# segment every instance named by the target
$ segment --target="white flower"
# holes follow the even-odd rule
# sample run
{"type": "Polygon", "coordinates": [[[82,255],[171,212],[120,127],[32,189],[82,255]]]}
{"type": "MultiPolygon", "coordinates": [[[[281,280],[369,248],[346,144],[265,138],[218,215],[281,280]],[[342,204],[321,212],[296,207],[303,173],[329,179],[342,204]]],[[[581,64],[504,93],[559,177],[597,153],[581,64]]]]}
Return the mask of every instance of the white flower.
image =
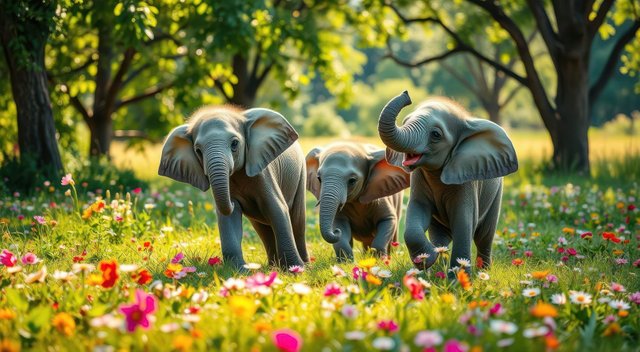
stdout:
{"type": "Polygon", "coordinates": [[[622,300],[612,300],[609,302],[609,306],[615,309],[622,310],[628,310],[630,307],[630,305],[626,302],[622,300]]]}
{"type": "Polygon", "coordinates": [[[539,295],[541,291],[540,290],[540,289],[535,287],[533,288],[529,288],[525,289],[522,291],[522,295],[526,297],[535,297],[539,295]]]}
{"type": "Polygon", "coordinates": [[[346,276],[346,274],[344,270],[338,266],[336,265],[334,265],[331,267],[334,278],[335,277],[342,277],[346,276]]]}
{"type": "Polygon", "coordinates": [[[407,276],[411,276],[416,275],[422,272],[423,271],[416,268],[412,268],[408,270],[407,270],[405,274],[407,276]]]}
{"type": "Polygon", "coordinates": [[[30,274],[25,277],[25,282],[26,284],[30,284],[36,282],[40,282],[40,283],[44,282],[47,275],[47,269],[44,265],[41,269],[35,272],[30,274]]]}
{"type": "Polygon", "coordinates": [[[549,332],[549,328],[545,326],[536,326],[536,327],[525,329],[523,332],[523,336],[527,338],[533,338],[547,335],[549,332]]]}
{"type": "Polygon", "coordinates": [[[174,323],[169,323],[161,325],[160,328],[161,332],[166,333],[170,333],[178,330],[179,328],[180,330],[180,326],[178,323],[172,322],[174,323]]]}
{"type": "Polygon", "coordinates": [[[415,345],[424,348],[428,348],[439,345],[443,342],[443,338],[441,334],[436,331],[432,331],[424,330],[418,332],[415,337],[414,340],[415,345]]]}
{"type": "Polygon", "coordinates": [[[563,305],[567,303],[567,301],[566,297],[564,293],[560,293],[558,294],[553,294],[551,297],[551,302],[554,304],[559,305],[563,305]]]}
{"type": "Polygon", "coordinates": [[[372,342],[372,346],[377,349],[380,350],[392,350],[395,346],[395,342],[393,338],[382,336],[384,337],[379,337],[375,338],[372,342]]]}
{"type": "Polygon", "coordinates": [[[261,268],[261,264],[257,263],[246,263],[245,265],[244,263],[244,268],[251,270],[257,270],[261,268]]]}
{"type": "Polygon", "coordinates": [[[75,276],[72,272],[68,272],[56,270],[52,275],[53,278],[64,282],[69,282],[75,278],[75,276]]]}
{"type": "Polygon", "coordinates": [[[303,283],[295,283],[291,285],[293,292],[299,295],[306,295],[310,293],[311,292],[311,288],[307,285],[303,283]]]}
{"type": "Polygon", "coordinates": [[[457,258],[456,260],[459,265],[463,267],[470,267],[471,265],[471,263],[469,259],[463,258],[457,258]]]}
{"type": "Polygon", "coordinates": [[[384,269],[381,268],[377,266],[375,266],[371,268],[371,273],[381,278],[387,278],[391,277],[392,274],[391,271],[384,269]]]}
{"type": "Polygon", "coordinates": [[[503,348],[509,346],[513,344],[515,340],[512,338],[505,338],[507,339],[502,339],[496,342],[497,347],[503,348]]]}
{"type": "Polygon", "coordinates": [[[357,309],[354,305],[346,304],[342,307],[341,312],[342,314],[345,318],[352,319],[356,318],[359,314],[358,310],[357,309]]]}
{"type": "Polygon", "coordinates": [[[72,271],[75,273],[77,273],[82,271],[84,273],[93,272],[91,271],[95,270],[95,265],[84,263],[74,263],[72,266],[72,271]]]}
{"type": "Polygon", "coordinates": [[[443,253],[448,251],[448,247],[446,246],[441,246],[439,247],[435,247],[435,249],[434,249],[436,253],[443,253]]]}
{"type": "Polygon", "coordinates": [[[420,277],[418,277],[417,280],[423,285],[425,289],[430,289],[432,286],[432,284],[424,279],[420,277]]]}
{"type": "Polygon", "coordinates": [[[145,210],[150,210],[155,208],[156,206],[156,204],[150,203],[146,203],[144,206],[145,210]]]}
{"type": "Polygon", "coordinates": [[[119,270],[122,272],[133,272],[139,269],[138,265],[134,264],[120,264],[119,266],[119,270]]]}
{"type": "Polygon", "coordinates": [[[366,333],[362,331],[349,331],[345,333],[345,339],[350,340],[361,340],[365,339],[366,335],[366,333]]]}
{"type": "Polygon", "coordinates": [[[489,277],[488,273],[484,272],[479,272],[478,275],[477,275],[480,280],[486,281],[490,279],[490,275],[489,277]]]}
{"type": "Polygon", "coordinates": [[[245,286],[245,281],[241,279],[237,279],[232,277],[226,280],[223,284],[224,287],[229,290],[240,290],[244,288],[245,286]]]}
{"type": "Polygon", "coordinates": [[[497,334],[498,334],[502,333],[511,335],[515,333],[518,329],[517,325],[511,322],[495,319],[497,320],[491,320],[490,323],[490,327],[491,331],[497,334]]]}
{"type": "Polygon", "coordinates": [[[592,297],[590,294],[580,291],[570,291],[570,298],[571,302],[575,304],[586,305],[590,304],[592,301],[592,297]]]}

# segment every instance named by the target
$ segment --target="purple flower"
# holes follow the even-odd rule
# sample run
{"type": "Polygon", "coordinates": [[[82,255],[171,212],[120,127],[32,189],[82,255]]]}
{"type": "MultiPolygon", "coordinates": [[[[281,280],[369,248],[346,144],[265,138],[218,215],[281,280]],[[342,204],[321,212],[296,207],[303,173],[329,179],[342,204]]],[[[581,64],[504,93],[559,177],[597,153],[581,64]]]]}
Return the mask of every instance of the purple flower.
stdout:
{"type": "Polygon", "coordinates": [[[126,323],[126,328],[128,332],[134,332],[138,326],[144,329],[148,329],[150,326],[149,315],[156,311],[157,307],[157,299],[151,294],[147,294],[142,290],[137,288],[135,295],[136,300],[133,304],[127,305],[120,305],[119,310],[121,313],[125,315],[126,323]]]}
{"type": "Polygon", "coordinates": [[[35,221],[39,223],[41,225],[45,225],[46,223],[46,221],[44,217],[42,216],[35,216],[33,217],[35,221]]]}
{"type": "Polygon", "coordinates": [[[171,263],[175,264],[179,263],[183,260],[184,256],[185,255],[181,252],[180,252],[174,256],[175,257],[171,259],[171,263]]]}
{"type": "Polygon", "coordinates": [[[640,305],[640,291],[638,291],[630,295],[629,296],[629,300],[634,303],[638,305],[640,305]]]}

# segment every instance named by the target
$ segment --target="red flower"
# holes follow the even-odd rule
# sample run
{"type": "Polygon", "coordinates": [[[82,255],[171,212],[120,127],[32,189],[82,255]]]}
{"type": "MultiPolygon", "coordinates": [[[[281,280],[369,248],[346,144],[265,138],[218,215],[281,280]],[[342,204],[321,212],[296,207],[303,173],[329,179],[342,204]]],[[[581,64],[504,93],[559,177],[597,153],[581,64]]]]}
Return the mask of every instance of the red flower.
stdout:
{"type": "Polygon", "coordinates": [[[219,265],[222,264],[222,260],[219,256],[215,256],[208,259],[208,265],[213,266],[219,265]]]}
{"type": "Polygon", "coordinates": [[[140,285],[144,285],[147,284],[152,281],[153,278],[151,274],[148,270],[144,269],[141,269],[136,272],[132,273],[131,278],[140,285]]]}
{"type": "Polygon", "coordinates": [[[390,333],[392,333],[396,332],[399,328],[397,324],[394,320],[390,319],[391,320],[382,320],[377,323],[377,325],[378,329],[386,331],[390,333]]]}
{"type": "Polygon", "coordinates": [[[400,243],[396,241],[392,241],[394,242],[391,242],[391,244],[393,247],[397,247],[399,244],[400,243]]]}
{"type": "Polygon", "coordinates": [[[593,236],[592,232],[585,232],[581,234],[580,237],[584,239],[591,239],[593,236]]]}
{"type": "Polygon", "coordinates": [[[612,232],[604,232],[603,231],[602,236],[605,241],[610,241],[615,243],[619,243],[622,241],[612,232]]]}
{"type": "Polygon", "coordinates": [[[577,253],[576,249],[572,248],[568,248],[567,250],[567,254],[569,254],[571,256],[575,256],[577,253]]]}
{"type": "Polygon", "coordinates": [[[103,281],[101,285],[105,288],[110,288],[114,286],[119,277],[117,271],[118,263],[114,260],[106,260],[108,261],[102,260],[99,265],[99,270],[102,271],[102,275],[103,281]]]}
{"type": "Polygon", "coordinates": [[[416,300],[421,300],[425,297],[422,283],[413,276],[409,275],[405,275],[403,279],[403,283],[409,290],[413,299],[416,300]]]}
{"type": "Polygon", "coordinates": [[[522,265],[524,262],[524,260],[520,258],[515,258],[517,259],[513,259],[512,262],[513,265],[518,266],[522,265]]]}
{"type": "Polygon", "coordinates": [[[142,191],[143,190],[139,187],[134,189],[133,188],[132,192],[137,195],[141,193],[142,191]]]}

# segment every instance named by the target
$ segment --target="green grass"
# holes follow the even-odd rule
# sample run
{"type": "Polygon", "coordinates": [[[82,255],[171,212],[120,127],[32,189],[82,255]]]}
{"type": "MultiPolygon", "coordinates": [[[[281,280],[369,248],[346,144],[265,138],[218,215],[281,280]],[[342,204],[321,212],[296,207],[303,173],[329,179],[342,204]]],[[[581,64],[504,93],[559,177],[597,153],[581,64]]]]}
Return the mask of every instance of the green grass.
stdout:
{"type": "MultiPolygon", "coordinates": [[[[281,329],[292,329],[301,337],[303,350],[373,350],[389,343],[393,350],[421,350],[415,339],[425,330],[441,335],[444,341],[435,347],[441,351],[445,342],[455,340],[471,349],[496,350],[502,344],[513,350],[543,350],[557,341],[559,350],[636,350],[640,342],[640,305],[631,301],[630,295],[640,290],[640,269],[632,264],[640,258],[640,212],[629,207],[638,206],[640,158],[637,153],[604,159],[596,156],[593,163],[595,177],[590,180],[568,176],[545,177],[539,173],[537,156],[521,157],[521,171],[506,178],[501,218],[488,280],[482,280],[474,268],[470,290],[464,290],[458,282],[437,277],[448,269],[443,257],[429,271],[416,275],[426,283],[423,300],[413,299],[402,278],[412,266],[402,239],[393,249],[389,263],[378,259],[374,265],[391,273],[389,278],[375,276],[376,269],[364,269],[381,281],[380,285],[351,277],[353,267],[363,268],[362,260],[371,257],[356,243],[356,263],[336,264],[332,248],[319,235],[313,196],[307,198],[307,244],[313,260],[300,275],[269,268],[262,245],[247,222],[242,246],[246,261],[261,264],[260,273],[275,270],[281,283],[260,293],[244,289],[231,291],[226,297],[219,294],[226,279],[247,279],[226,265],[208,265],[207,259],[222,256],[210,194],[154,177],[155,168],[129,156],[139,175],[147,174],[152,189],[143,189],[141,194],[103,194],[107,207],[83,220],[71,197],[63,195],[70,188],[53,181],[53,188],[28,199],[5,194],[0,200],[2,247],[16,254],[23,271],[14,273],[7,267],[0,267],[0,350],[90,350],[111,347],[116,350],[277,350],[272,335],[281,329]],[[83,276],[80,272],[69,282],[64,282],[55,271],[71,272],[75,259],[98,266],[101,261],[114,260],[120,264],[134,264],[151,272],[154,281],[140,285],[121,269],[113,287],[105,288],[99,284],[102,272],[97,268],[83,276]],[[155,295],[158,305],[148,330],[139,328],[132,333],[125,331],[118,307],[133,302],[136,288],[155,295]],[[532,315],[531,307],[563,292],[568,303],[553,306],[557,315],[552,321],[532,315]],[[194,266],[197,270],[180,279],[170,279],[164,273],[173,257],[183,252],[182,266],[194,266]],[[590,294],[594,302],[583,306],[569,302],[571,290],[590,294]],[[42,260],[34,265],[22,265],[19,258],[29,251],[34,253],[42,260]],[[601,299],[608,297],[629,303],[629,309],[617,310],[601,299]],[[344,293],[326,298],[325,287],[335,282],[344,293]],[[28,283],[30,276],[46,267],[48,275],[40,282],[28,283]],[[399,326],[397,331],[385,331],[378,324],[389,319],[399,326]],[[614,232],[623,241],[616,243],[603,240],[602,232],[614,232]],[[538,287],[541,294],[532,298],[523,297],[523,289],[538,287]],[[508,329],[518,328],[513,334],[495,331],[499,322],[508,329]],[[545,326],[547,336],[526,337],[545,326]],[[334,266],[344,269],[346,277],[334,277],[334,266]],[[310,289],[308,294],[295,293],[302,282],[310,289]],[[35,224],[35,215],[44,215],[47,224],[35,224]],[[592,231],[592,239],[582,239],[581,232],[592,231]],[[548,282],[546,274],[557,276],[557,283],[548,282]],[[625,292],[614,292],[617,283],[625,287],[625,292]],[[363,340],[348,339],[361,333],[363,340]],[[578,255],[565,254],[572,247],[578,255]],[[144,249],[147,241],[153,249],[144,249]]],[[[80,206],[84,208],[95,201],[95,194],[79,186],[80,206]]],[[[327,140],[303,140],[304,149],[327,140]]],[[[525,135],[515,137],[516,145],[524,145],[525,135]]],[[[119,153],[116,159],[121,166],[126,160],[119,153]]],[[[151,156],[160,152],[152,148],[151,156]]]]}

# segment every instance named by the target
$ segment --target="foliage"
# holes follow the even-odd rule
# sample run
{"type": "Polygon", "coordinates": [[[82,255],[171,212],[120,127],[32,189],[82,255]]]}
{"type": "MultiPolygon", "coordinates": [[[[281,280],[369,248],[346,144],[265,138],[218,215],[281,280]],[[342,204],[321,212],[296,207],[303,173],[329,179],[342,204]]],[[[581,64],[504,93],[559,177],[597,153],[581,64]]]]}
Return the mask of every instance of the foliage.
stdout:
{"type": "Polygon", "coordinates": [[[307,136],[326,136],[349,137],[349,131],[348,127],[342,118],[336,114],[335,109],[330,101],[322,104],[317,104],[314,106],[309,108],[307,117],[303,125],[302,131],[302,135],[307,136]]]}

